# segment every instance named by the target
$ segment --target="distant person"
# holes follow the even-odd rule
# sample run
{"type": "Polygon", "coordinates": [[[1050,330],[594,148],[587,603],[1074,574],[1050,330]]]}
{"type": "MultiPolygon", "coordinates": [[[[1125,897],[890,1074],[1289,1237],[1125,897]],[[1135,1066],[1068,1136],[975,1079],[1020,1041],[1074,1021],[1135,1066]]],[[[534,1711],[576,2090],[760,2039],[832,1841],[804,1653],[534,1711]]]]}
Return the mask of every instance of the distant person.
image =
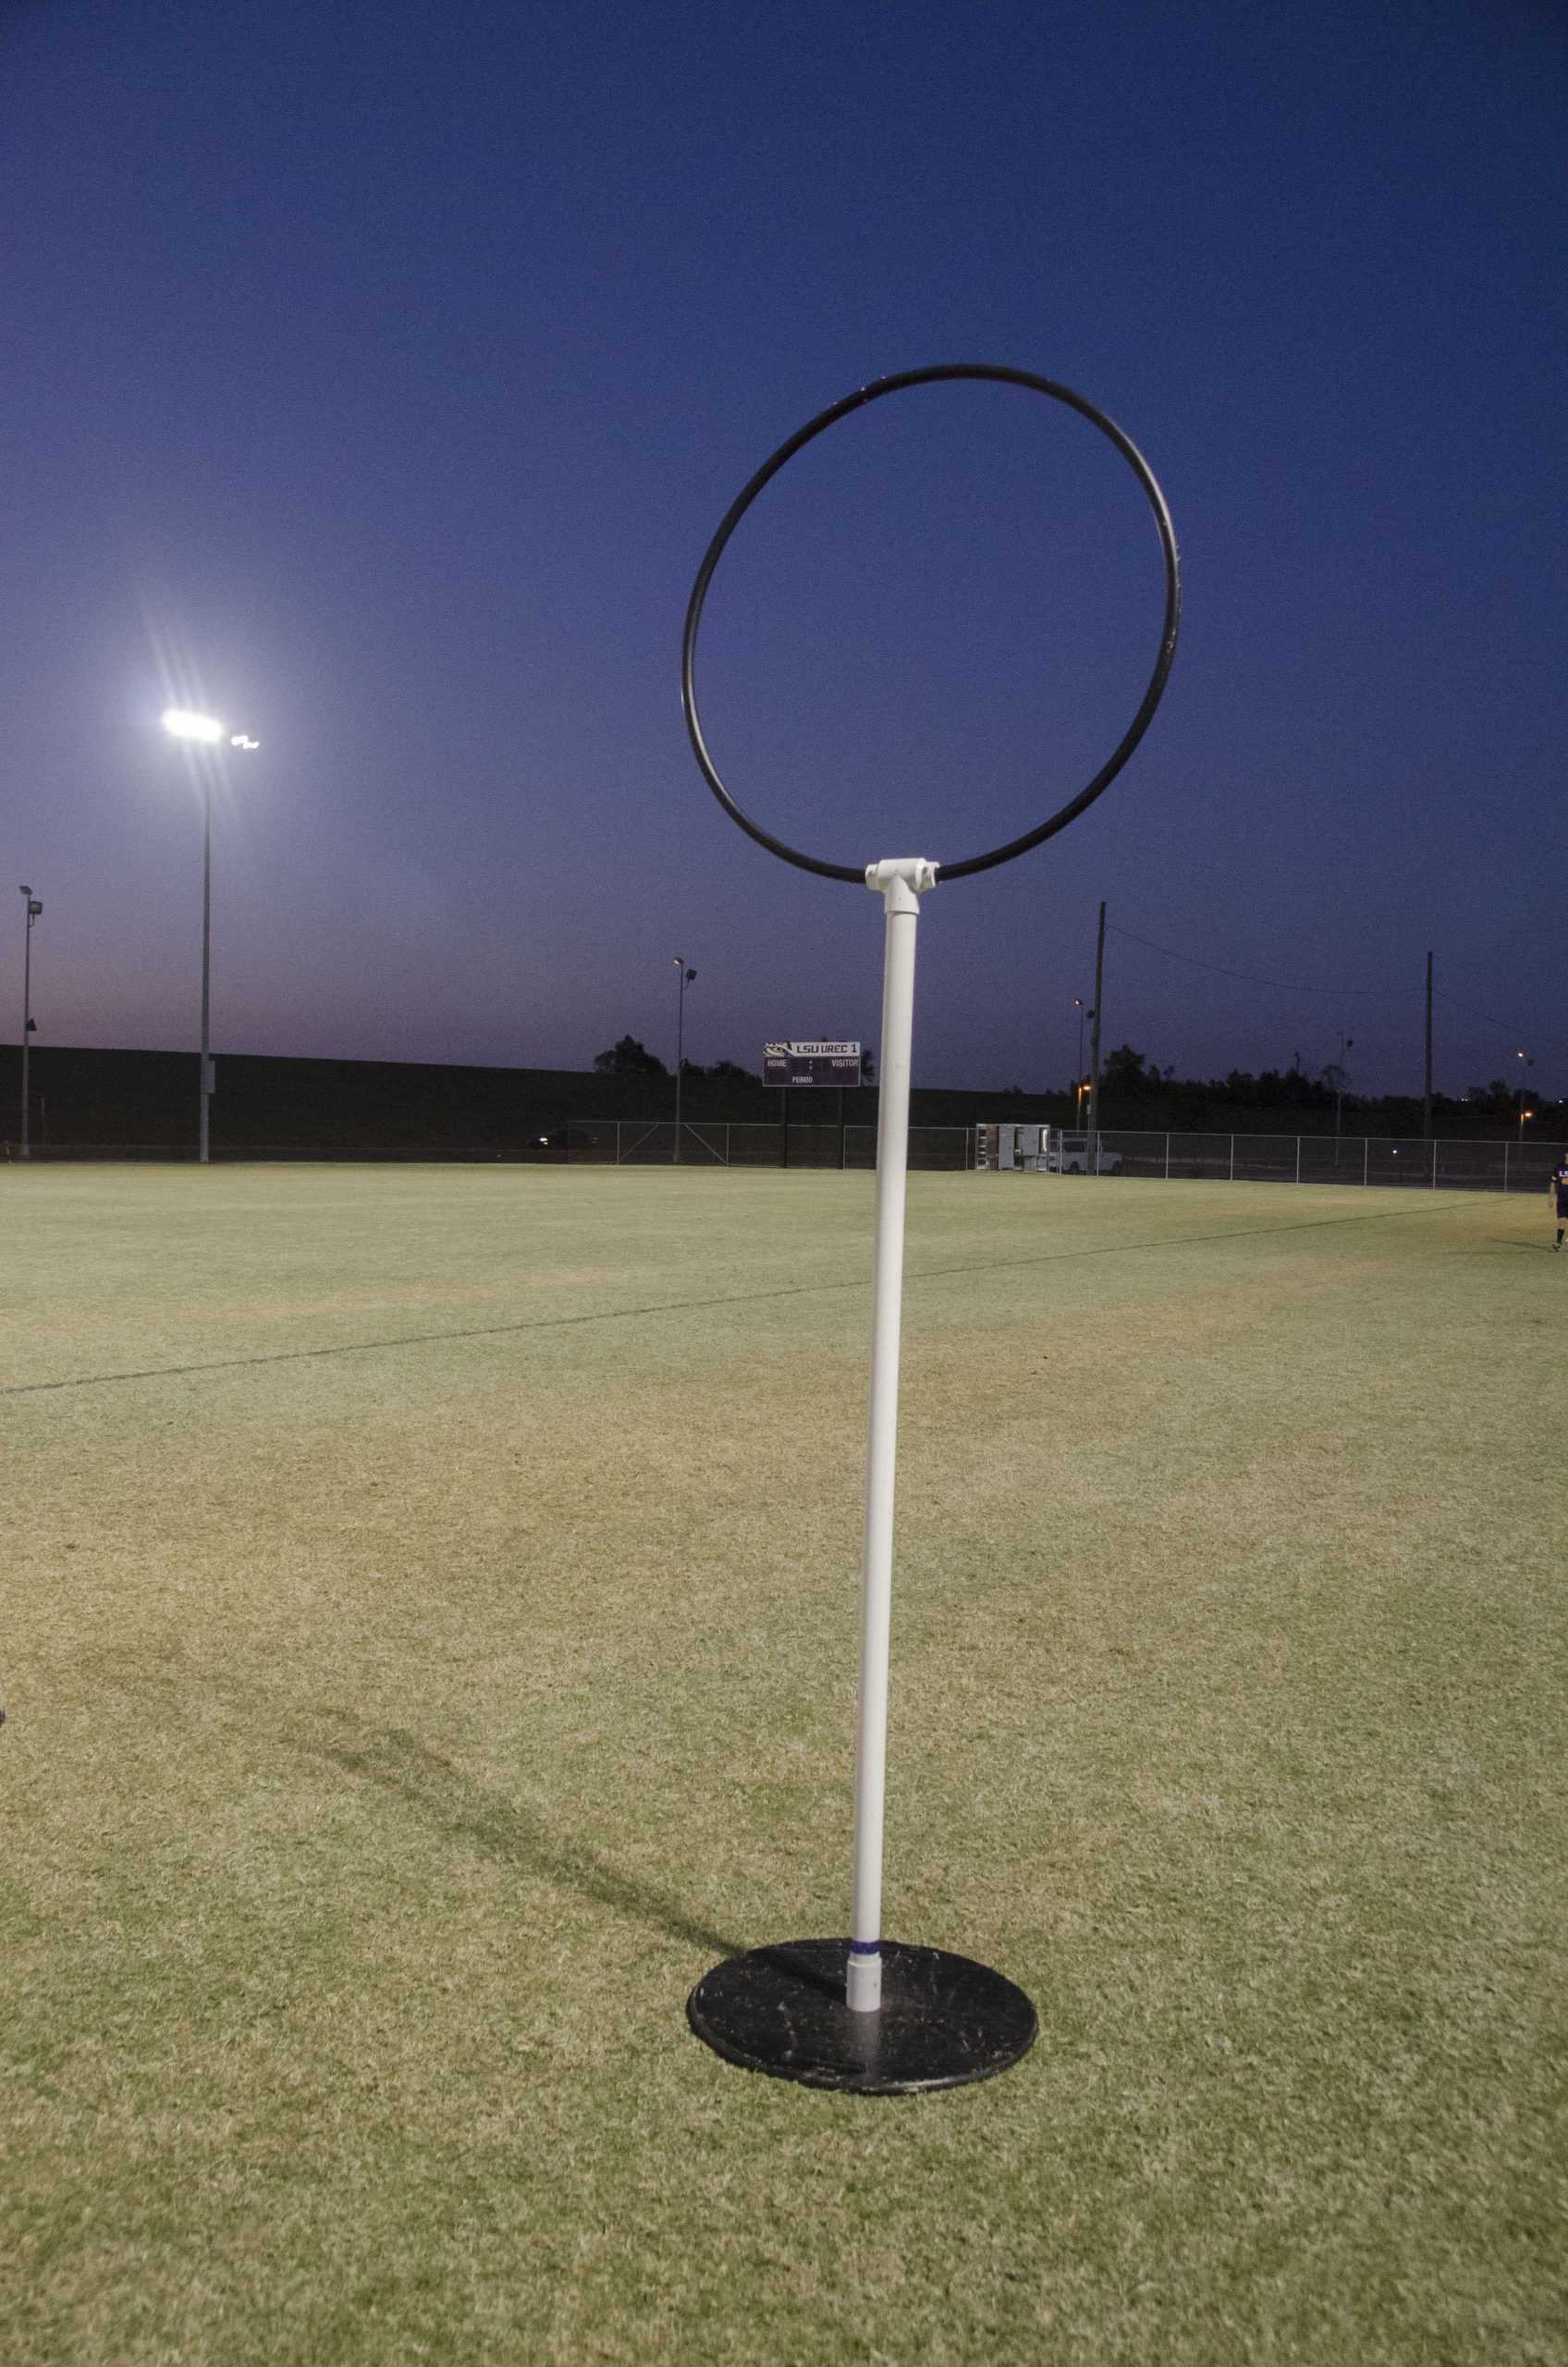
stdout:
{"type": "Polygon", "coordinates": [[[1556,1220],[1556,1236],[1553,1250],[1561,1251],[1568,1223],[1568,1149],[1564,1149],[1560,1156],[1548,1187],[1553,1198],[1556,1220]]]}

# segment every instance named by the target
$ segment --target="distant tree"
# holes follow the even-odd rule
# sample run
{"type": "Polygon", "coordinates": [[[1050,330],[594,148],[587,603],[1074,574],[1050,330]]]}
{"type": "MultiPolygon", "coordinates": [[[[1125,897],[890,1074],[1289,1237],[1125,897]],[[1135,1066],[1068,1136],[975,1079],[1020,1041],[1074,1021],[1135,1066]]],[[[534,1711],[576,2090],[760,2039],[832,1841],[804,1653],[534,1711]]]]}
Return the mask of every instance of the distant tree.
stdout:
{"type": "Polygon", "coordinates": [[[755,1084],[759,1081],[754,1073],[747,1071],[738,1063],[729,1060],[720,1060],[710,1066],[704,1073],[709,1080],[728,1084],[755,1084]]]}
{"type": "Polygon", "coordinates": [[[608,1049],[594,1055],[594,1068],[597,1073],[619,1075],[666,1075],[669,1073],[664,1062],[647,1050],[641,1041],[627,1034],[608,1049]]]}
{"type": "Polygon", "coordinates": [[[1300,1051],[1293,1054],[1291,1066],[1280,1078],[1280,1106],[1291,1110],[1322,1109],[1330,1106],[1334,1098],[1333,1088],[1326,1084],[1322,1076],[1314,1074],[1304,1068],[1300,1051]]]}
{"type": "Polygon", "coordinates": [[[1124,1043],[1108,1055],[1101,1071],[1101,1094],[1122,1099],[1146,1098],[1160,1092],[1171,1073],[1169,1069],[1163,1073],[1129,1044],[1124,1043]]]}

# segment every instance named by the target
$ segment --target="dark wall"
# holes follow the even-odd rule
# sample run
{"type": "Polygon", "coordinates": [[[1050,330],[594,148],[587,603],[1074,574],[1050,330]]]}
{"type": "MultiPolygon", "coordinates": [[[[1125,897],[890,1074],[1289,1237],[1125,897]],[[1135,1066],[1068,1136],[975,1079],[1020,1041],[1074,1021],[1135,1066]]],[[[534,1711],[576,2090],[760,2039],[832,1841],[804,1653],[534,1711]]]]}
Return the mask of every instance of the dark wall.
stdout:
{"type": "MultiPolygon", "coordinates": [[[[331,1153],[495,1151],[522,1152],[571,1120],[667,1119],[673,1115],[674,1078],[484,1067],[219,1055],[211,1110],[211,1146],[214,1156],[294,1150],[331,1153]]],[[[35,1147],[193,1151],[197,1127],[198,1056],[193,1052],[123,1051],[36,1046],[30,1062],[31,1132],[35,1147]]],[[[917,1089],[912,1099],[914,1123],[962,1125],[997,1114],[1059,1121],[1069,1113],[1064,1098],[917,1089]]],[[[783,1096],[761,1085],[688,1077],[683,1087],[682,1112],[690,1121],[779,1122],[783,1096]]],[[[0,1049],[0,1141],[15,1142],[19,1134],[20,1054],[13,1045],[0,1049]]],[[[791,1124],[838,1122],[838,1094],[797,1089],[789,1097],[791,1124]]],[[[843,1095],[844,1117],[851,1125],[876,1122],[878,1095],[864,1088],[843,1095]]]]}
{"type": "MultiPolygon", "coordinates": [[[[521,1155],[572,1120],[668,1119],[673,1114],[674,1079],[564,1071],[219,1055],[210,1116],[214,1155],[503,1152],[521,1155]]],[[[198,1057],[194,1052],[119,1051],[38,1046],[31,1059],[31,1127],[35,1147],[133,1149],[192,1155],[196,1138],[198,1057]]],[[[1103,1102],[1102,1122],[1108,1129],[1292,1134],[1333,1133],[1332,1111],[1232,1106],[1188,1092],[1177,1098],[1103,1102]]],[[[914,1124],[959,1126],[1002,1119],[1072,1123],[1072,1096],[916,1087],[911,1098],[914,1124]]],[[[779,1122],[783,1096],[760,1085],[687,1078],[682,1112],[691,1121],[779,1122]]],[[[1344,1134],[1415,1137],[1421,1134],[1421,1103],[1389,1101],[1343,1110],[1344,1134]]],[[[1435,1112],[1434,1130],[1441,1138],[1502,1138],[1514,1131],[1495,1115],[1459,1110],[1450,1104],[1435,1112]]],[[[0,1048],[0,1143],[15,1143],[19,1134],[20,1053],[15,1045],[0,1048]]],[[[836,1093],[796,1090],[789,1096],[791,1125],[838,1122],[836,1093]]],[[[864,1089],[844,1094],[844,1116],[851,1124],[876,1123],[878,1095],[864,1089]]],[[[1568,1113],[1543,1109],[1530,1130],[1531,1140],[1557,1139],[1568,1113]]]]}

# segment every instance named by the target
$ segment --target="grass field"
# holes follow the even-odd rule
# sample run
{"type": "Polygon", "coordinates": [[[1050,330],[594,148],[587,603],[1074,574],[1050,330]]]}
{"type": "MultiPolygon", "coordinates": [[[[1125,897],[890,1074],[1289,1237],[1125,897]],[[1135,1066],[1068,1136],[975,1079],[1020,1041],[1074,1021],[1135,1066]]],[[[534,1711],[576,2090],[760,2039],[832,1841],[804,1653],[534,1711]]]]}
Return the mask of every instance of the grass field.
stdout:
{"type": "Polygon", "coordinates": [[[17,2367],[511,2361],[1098,2362],[1437,2367],[1568,2360],[1568,1819],[1562,1349],[1568,1277],[1539,1201],[1112,1180],[913,1177],[886,1899],[890,1934],[976,1954],[1024,1985],[1042,2017],[1035,2050],[1005,2079],[936,2098],[875,2103],[805,2091],[728,2067],[687,2032],[686,1989],[733,1948],[845,1929],[872,1178],[684,1171],[0,1170],[4,1955],[0,1955],[0,2352],[17,2367]]]}

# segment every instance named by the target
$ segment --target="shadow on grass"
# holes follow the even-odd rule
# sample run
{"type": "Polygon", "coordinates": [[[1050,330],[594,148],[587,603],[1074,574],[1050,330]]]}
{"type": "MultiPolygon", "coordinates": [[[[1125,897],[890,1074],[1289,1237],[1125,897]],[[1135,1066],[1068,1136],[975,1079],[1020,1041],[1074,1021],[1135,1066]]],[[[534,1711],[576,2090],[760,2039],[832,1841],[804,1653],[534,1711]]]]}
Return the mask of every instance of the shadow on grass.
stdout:
{"type": "Polygon", "coordinates": [[[408,1729],[369,1729],[345,1712],[336,1712],[338,1739],[312,1744],[315,1751],[334,1764],[395,1796],[445,1833],[476,1845],[492,1857],[570,1888],[617,1914],[726,1956],[741,1952],[745,1944],[693,1919],[663,1891],[619,1870],[586,1846],[555,1838],[542,1821],[504,1796],[479,1786],[408,1729]]]}
{"type": "MultiPolygon", "coordinates": [[[[671,1315],[678,1316],[837,1291],[870,1293],[871,1275],[862,1272],[785,1286],[524,1319],[508,1323],[325,1344],[311,1347],[41,1380],[0,1383],[0,1396],[38,1393],[368,1354],[671,1315]]],[[[1231,1224],[1219,1231],[1057,1248],[1011,1258],[911,1269],[904,1279],[908,1289],[934,1281],[1010,1272],[1047,1263],[1240,1242],[1261,1236],[1464,1212],[1476,1196],[1468,1192],[1440,1207],[1382,1208],[1262,1225],[1231,1224]]]]}

